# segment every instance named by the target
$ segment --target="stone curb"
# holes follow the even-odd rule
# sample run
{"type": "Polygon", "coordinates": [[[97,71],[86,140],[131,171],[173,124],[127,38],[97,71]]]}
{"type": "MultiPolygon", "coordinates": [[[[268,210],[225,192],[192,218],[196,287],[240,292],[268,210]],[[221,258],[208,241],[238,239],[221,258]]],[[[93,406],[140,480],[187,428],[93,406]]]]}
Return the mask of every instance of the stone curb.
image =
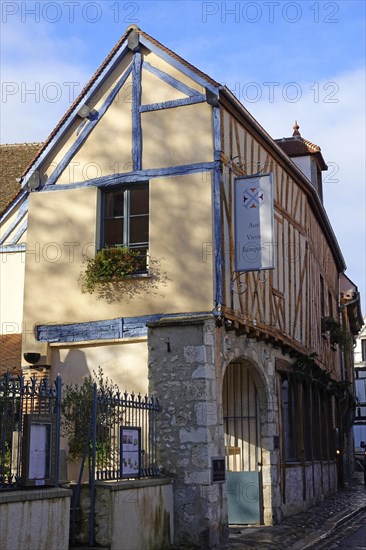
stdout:
{"type": "Polygon", "coordinates": [[[311,538],[308,542],[302,541],[295,544],[292,548],[292,550],[306,550],[312,548],[314,545],[328,537],[336,528],[340,526],[347,521],[360,513],[364,510],[366,510],[366,505],[354,510],[348,514],[335,521],[330,528],[319,536],[315,538],[311,538]]]}

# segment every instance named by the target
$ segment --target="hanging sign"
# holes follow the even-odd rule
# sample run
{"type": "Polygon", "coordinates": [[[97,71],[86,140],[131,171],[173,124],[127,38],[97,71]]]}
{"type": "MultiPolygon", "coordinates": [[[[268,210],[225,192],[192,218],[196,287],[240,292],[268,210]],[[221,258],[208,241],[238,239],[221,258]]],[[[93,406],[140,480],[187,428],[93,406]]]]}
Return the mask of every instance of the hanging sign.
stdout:
{"type": "Polygon", "coordinates": [[[272,174],[235,178],[234,183],[235,250],[235,271],[239,272],[246,271],[254,271],[274,268],[274,206],[272,174]]]}

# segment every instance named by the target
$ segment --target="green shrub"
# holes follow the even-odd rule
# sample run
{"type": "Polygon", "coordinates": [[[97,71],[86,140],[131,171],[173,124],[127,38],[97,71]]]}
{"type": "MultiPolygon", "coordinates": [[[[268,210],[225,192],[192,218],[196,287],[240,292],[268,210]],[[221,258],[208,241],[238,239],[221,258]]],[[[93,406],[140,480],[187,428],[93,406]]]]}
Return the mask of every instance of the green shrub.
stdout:
{"type": "MultiPolygon", "coordinates": [[[[108,377],[104,377],[103,370],[100,366],[97,373],[93,372],[93,376],[89,376],[85,377],[81,385],[75,384],[66,385],[63,389],[62,404],[62,412],[61,433],[68,441],[70,455],[74,458],[82,457],[86,442],[93,408],[93,387],[96,382],[98,392],[111,390],[118,391],[118,387],[108,377]]],[[[97,462],[103,459],[109,451],[109,442],[105,441],[102,446],[99,442],[97,446],[97,462]]],[[[96,419],[97,425],[107,427],[113,422],[113,418],[108,418],[103,412],[99,412],[96,419]]]]}
{"type": "Polygon", "coordinates": [[[114,247],[100,250],[93,259],[87,260],[87,265],[84,273],[82,276],[82,291],[92,294],[98,284],[107,284],[120,281],[127,276],[134,274],[145,269],[146,265],[146,260],[139,250],[123,247],[114,247]]]}

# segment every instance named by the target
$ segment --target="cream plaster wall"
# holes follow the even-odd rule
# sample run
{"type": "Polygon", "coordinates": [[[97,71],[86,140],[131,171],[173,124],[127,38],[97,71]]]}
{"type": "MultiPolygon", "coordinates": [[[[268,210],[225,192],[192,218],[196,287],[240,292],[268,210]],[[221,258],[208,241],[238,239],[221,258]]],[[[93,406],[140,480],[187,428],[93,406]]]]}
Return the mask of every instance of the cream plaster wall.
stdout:
{"type": "Polygon", "coordinates": [[[205,93],[204,88],[182,72],[178,69],[172,66],[166,61],[153,52],[149,52],[147,49],[143,49],[144,59],[145,60],[155,67],[169,74],[176,79],[199,92],[200,93],[205,93]]]}
{"type": "Polygon", "coordinates": [[[143,169],[156,168],[202,162],[208,162],[213,160],[213,147],[212,108],[205,103],[142,113],[143,149],[143,169]]]}
{"type": "Polygon", "coordinates": [[[212,257],[203,262],[202,252],[207,243],[212,243],[211,175],[207,173],[186,176],[154,179],[150,183],[151,202],[150,207],[150,277],[134,278],[110,287],[109,295],[98,293],[82,295],[79,280],[83,267],[82,258],[85,253],[92,257],[98,245],[98,190],[93,187],[31,194],[26,262],[24,315],[27,331],[27,346],[35,344],[32,332],[37,324],[55,324],[84,322],[121,317],[132,317],[157,313],[173,313],[211,310],[213,306],[213,290],[212,257]]]}
{"type": "MultiPolygon", "coordinates": [[[[156,103],[178,99],[187,98],[186,94],[180,91],[169,84],[164,82],[157,76],[145,69],[142,70],[142,94],[141,101],[142,105],[147,104],[156,103]]],[[[147,59],[149,63],[151,61],[147,59]]]]}
{"type": "Polygon", "coordinates": [[[7,334],[22,333],[23,304],[25,255],[25,252],[9,253],[5,252],[0,254],[0,334],[7,334]]]}
{"type": "Polygon", "coordinates": [[[105,376],[117,384],[121,391],[140,393],[145,396],[148,392],[147,371],[147,344],[146,340],[139,341],[127,340],[123,342],[107,343],[82,344],[60,347],[52,346],[52,361],[51,380],[60,374],[64,384],[76,383],[80,384],[84,377],[98,373],[98,368],[102,367],[105,376]]]}

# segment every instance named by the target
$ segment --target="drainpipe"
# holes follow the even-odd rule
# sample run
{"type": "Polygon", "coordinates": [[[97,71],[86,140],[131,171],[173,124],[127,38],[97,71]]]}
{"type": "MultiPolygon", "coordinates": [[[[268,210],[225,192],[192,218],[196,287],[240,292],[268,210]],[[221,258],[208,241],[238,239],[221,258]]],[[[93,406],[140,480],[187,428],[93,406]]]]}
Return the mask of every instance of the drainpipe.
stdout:
{"type": "MultiPolygon", "coordinates": [[[[340,303],[341,290],[340,289],[340,274],[338,278],[338,311],[340,315],[341,319],[341,325],[343,329],[344,324],[343,311],[345,307],[345,306],[340,303]]],[[[340,355],[341,371],[341,375],[342,381],[346,381],[346,377],[344,359],[344,350],[340,349],[339,348],[340,355]]]]}

